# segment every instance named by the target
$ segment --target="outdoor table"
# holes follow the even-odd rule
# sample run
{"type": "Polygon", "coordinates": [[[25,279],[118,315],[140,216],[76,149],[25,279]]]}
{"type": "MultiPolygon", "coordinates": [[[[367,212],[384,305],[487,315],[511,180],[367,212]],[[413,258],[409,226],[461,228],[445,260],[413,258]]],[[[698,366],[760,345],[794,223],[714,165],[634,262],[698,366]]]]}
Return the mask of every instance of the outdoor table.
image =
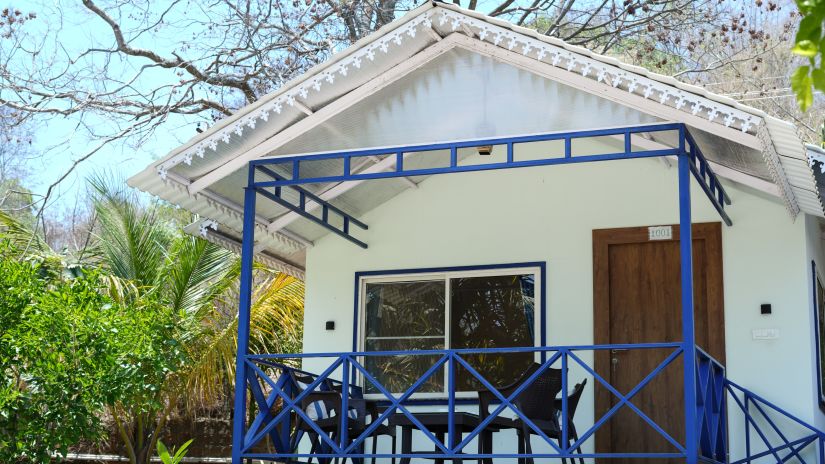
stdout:
{"type": "MultiPolygon", "coordinates": [[[[438,439],[443,443],[448,434],[449,420],[449,412],[420,412],[411,414],[438,439]]],[[[474,431],[482,421],[477,414],[466,412],[453,412],[454,430],[453,442],[447,446],[453,447],[460,443],[462,435],[474,431]]],[[[412,431],[419,429],[404,413],[396,413],[389,420],[390,426],[398,426],[402,428],[401,454],[415,454],[412,450],[412,431]]],[[[493,432],[499,429],[492,422],[485,428],[485,432],[493,432]]],[[[411,459],[406,457],[400,460],[400,464],[409,464],[411,459]]],[[[444,458],[433,458],[437,464],[443,464],[444,458]]],[[[481,441],[484,437],[484,431],[478,435],[480,448],[481,441]]],[[[460,464],[462,459],[454,459],[455,463],[460,464]]],[[[437,447],[434,447],[436,453],[440,452],[437,447]]],[[[428,452],[415,452],[425,454],[431,454],[428,452]]]]}

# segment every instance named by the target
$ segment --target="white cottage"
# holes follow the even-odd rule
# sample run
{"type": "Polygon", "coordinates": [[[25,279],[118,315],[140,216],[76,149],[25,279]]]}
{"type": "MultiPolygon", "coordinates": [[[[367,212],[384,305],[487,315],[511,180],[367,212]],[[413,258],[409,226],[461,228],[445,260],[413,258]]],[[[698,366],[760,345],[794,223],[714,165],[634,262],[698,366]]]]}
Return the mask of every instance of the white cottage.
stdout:
{"type": "Polygon", "coordinates": [[[710,92],[450,4],[425,4],[194,138],[130,179],[131,184],[201,216],[187,231],[244,253],[233,461],[330,459],[531,461],[539,459],[677,462],[825,462],[821,341],[817,329],[823,322],[823,207],[818,182],[823,151],[802,144],[794,125],[710,92]],[[248,353],[251,256],[306,281],[304,354],[248,353]]]}

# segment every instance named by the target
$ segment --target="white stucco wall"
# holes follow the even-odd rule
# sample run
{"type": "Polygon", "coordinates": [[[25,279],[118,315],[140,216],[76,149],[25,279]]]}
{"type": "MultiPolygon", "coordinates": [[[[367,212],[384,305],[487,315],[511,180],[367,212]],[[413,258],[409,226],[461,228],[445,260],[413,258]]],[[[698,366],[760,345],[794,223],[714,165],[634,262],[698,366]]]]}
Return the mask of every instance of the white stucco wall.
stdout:
{"type": "MultiPolygon", "coordinates": [[[[547,262],[547,341],[548,345],[589,344],[593,341],[593,280],[591,230],[596,229],[678,223],[676,166],[668,167],[660,160],[630,160],[622,161],[435,176],[362,217],[370,229],[359,236],[370,245],[366,251],[332,234],[318,241],[307,253],[305,352],[350,351],[353,342],[354,274],[359,271],[541,261],[547,262]],[[336,331],[325,331],[324,322],[335,320],[336,331]]],[[[745,188],[727,184],[733,204],[728,208],[734,227],[723,227],[723,261],[728,375],[731,379],[778,403],[804,420],[820,420],[814,404],[809,266],[815,240],[810,239],[811,220],[801,216],[793,221],[779,201],[745,188]],[[768,341],[752,340],[753,328],[779,328],[780,339],[768,341]],[[759,313],[761,303],[772,303],[773,314],[765,317],[759,313]]],[[[694,222],[719,221],[718,216],[697,186],[694,190],[694,222]]],[[[592,391],[589,387],[577,418],[592,423],[593,412],[592,391]]]]}
{"type": "MultiPolygon", "coordinates": [[[[810,326],[810,350],[815,351],[817,348],[815,340],[815,304],[813,296],[815,289],[813,279],[813,270],[810,263],[815,261],[817,271],[821,276],[825,276],[825,249],[823,241],[823,220],[810,216],[806,216],[805,221],[806,231],[808,274],[809,285],[808,290],[808,300],[809,306],[808,319],[810,326]]],[[[812,424],[825,431],[825,415],[818,407],[818,385],[816,377],[817,368],[816,363],[816,357],[815,355],[810,358],[812,375],[810,386],[812,390],[811,394],[814,399],[814,409],[815,422],[812,424]]]]}

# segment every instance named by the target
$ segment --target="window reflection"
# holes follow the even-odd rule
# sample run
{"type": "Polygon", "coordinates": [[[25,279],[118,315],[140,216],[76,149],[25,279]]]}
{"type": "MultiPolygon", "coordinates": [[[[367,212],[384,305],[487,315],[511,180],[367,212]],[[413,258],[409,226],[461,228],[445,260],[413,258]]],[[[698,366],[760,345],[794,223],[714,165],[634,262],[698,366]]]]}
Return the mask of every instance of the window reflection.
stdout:
{"type": "MultiPolygon", "coordinates": [[[[475,349],[534,346],[534,275],[511,275],[458,278],[450,279],[450,292],[451,312],[450,331],[451,349],[475,349]]],[[[507,385],[516,379],[534,361],[534,353],[515,353],[478,355],[463,355],[469,364],[494,385],[507,385]]],[[[471,374],[457,376],[457,388],[462,391],[477,390],[482,386],[471,374]]]]}
{"type": "MultiPolygon", "coordinates": [[[[535,275],[531,273],[507,275],[468,276],[457,273],[449,273],[438,279],[390,282],[366,282],[364,299],[365,319],[364,350],[369,351],[401,351],[455,349],[474,349],[535,346],[535,275]]],[[[392,393],[403,392],[419,379],[441,357],[426,355],[369,357],[365,361],[365,368],[392,393]]],[[[501,386],[511,383],[534,361],[534,353],[521,353],[461,355],[465,360],[492,384],[501,386]]],[[[456,374],[457,391],[477,391],[482,385],[461,367],[456,374]]],[[[439,370],[428,379],[419,392],[445,392],[445,370],[439,370]]],[[[375,393],[379,391],[367,380],[364,384],[366,392],[375,393]]]]}
{"type": "MultiPolygon", "coordinates": [[[[445,349],[445,284],[443,280],[383,283],[367,283],[366,288],[366,351],[398,351],[440,349],[445,349]]],[[[390,392],[403,392],[416,381],[437,361],[439,357],[415,355],[417,356],[367,356],[365,368],[390,392]]],[[[443,371],[438,371],[417,391],[424,392],[437,392],[443,390],[443,371]]],[[[374,385],[366,381],[365,390],[370,393],[378,392],[374,385]]]]}

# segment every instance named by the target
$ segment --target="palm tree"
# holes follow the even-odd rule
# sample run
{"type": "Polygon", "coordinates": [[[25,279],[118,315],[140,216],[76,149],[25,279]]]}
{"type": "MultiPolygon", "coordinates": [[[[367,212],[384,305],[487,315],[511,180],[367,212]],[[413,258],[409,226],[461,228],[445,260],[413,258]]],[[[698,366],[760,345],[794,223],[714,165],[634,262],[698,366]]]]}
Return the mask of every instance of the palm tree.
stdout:
{"type": "MultiPolygon", "coordinates": [[[[157,299],[178,314],[179,333],[186,362],[177,372],[171,373],[157,395],[158,410],[147,412],[122,403],[112,405],[110,409],[131,462],[137,464],[146,463],[169,416],[181,402],[189,408],[213,404],[226,390],[234,376],[237,324],[237,298],[240,264],[237,256],[205,240],[177,233],[169,226],[168,209],[158,205],[142,209],[134,191],[113,187],[114,183],[97,178],[90,181],[94,191],[93,202],[98,221],[97,235],[100,263],[109,273],[113,281],[129,282],[129,285],[111,285],[111,288],[135,288],[137,297],[157,299]]],[[[303,283],[295,278],[256,265],[254,302],[251,314],[251,348],[259,352],[293,352],[300,344],[303,307],[303,283]]]]}
{"type": "MultiPolygon", "coordinates": [[[[143,205],[135,193],[116,181],[95,177],[91,182],[96,223],[92,245],[85,253],[84,265],[99,267],[103,270],[104,289],[118,302],[134,306],[148,303],[161,305],[173,313],[181,362],[163,377],[160,385],[149,385],[133,397],[120,398],[107,405],[130,464],[147,464],[170,415],[181,405],[187,409],[214,405],[228,391],[234,377],[235,355],[237,344],[237,300],[240,263],[236,255],[204,240],[181,234],[176,210],[160,204],[143,205]]],[[[259,352],[294,352],[300,350],[303,314],[303,283],[296,278],[256,265],[251,320],[250,349],[259,352]]],[[[0,218],[0,233],[40,256],[59,257],[42,239],[6,216],[0,218]]]]}

